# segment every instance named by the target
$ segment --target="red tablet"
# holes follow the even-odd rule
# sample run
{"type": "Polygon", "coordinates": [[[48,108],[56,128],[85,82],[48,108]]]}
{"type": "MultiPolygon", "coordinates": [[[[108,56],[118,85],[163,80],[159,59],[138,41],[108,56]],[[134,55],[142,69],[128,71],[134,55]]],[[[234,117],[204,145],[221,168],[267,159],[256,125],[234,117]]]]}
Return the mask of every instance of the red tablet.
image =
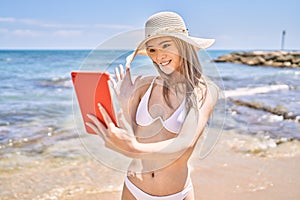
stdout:
{"type": "Polygon", "coordinates": [[[72,80],[78,102],[80,109],[82,117],[87,133],[96,134],[93,130],[84,123],[92,121],[87,117],[87,114],[92,114],[98,117],[99,120],[105,125],[104,119],[100,112],[98,106],[99,102],[106,110],[112,119],[112,120],[117,127],[117,124],[113,104],[109,87],[108,83],[109,79],[109,74],[102,72],[91,72],[75,71],[71,72],[72,80]]]}

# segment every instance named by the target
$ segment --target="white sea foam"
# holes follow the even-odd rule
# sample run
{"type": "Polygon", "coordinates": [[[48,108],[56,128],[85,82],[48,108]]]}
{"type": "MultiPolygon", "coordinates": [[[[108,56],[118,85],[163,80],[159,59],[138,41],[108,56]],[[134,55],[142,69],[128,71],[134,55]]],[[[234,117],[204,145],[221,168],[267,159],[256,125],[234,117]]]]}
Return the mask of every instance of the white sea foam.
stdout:
{"type": "Polygon", "coordinates": [[[257,94],[266,93],[274,91],[283,90],[288,90],[291,88],[287,85],[282,84],[280,85],[271,85],[258,87],[252,88],[238,88],[234,90],[230,90],[224,91],[225,95],[225,97],[245,96],[247,96],[257,94]]]}
{"type": "Polygon", "coordinates": [[[298,71],[291,70],[293,71],[290,70],[288,71],[284,71],[280,72],[280,74],[291,75],[299,76],[300,74],[300,72],[298,71]]]}
{"type": "Polygon", "coordinates": [[[275,122],[279,122],[283,120],[284,120],[283,116],[276,115],[272,114],[267,114],[265,115],[261,115],[263,116],[259,117],[258,121],[264,121],[275,122]]]}

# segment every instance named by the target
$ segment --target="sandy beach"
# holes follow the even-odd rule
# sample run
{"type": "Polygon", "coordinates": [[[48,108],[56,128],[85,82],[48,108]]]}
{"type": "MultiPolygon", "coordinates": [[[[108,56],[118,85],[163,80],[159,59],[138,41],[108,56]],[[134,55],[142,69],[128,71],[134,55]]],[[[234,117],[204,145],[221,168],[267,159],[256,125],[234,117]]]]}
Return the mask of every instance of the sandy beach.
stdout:
{"type": "MultiPolygon", "coordinates": [[[[300,162],[300,141],[294,141],[286,142],[276,146],[270,145],[272,141],[259,140],[254,137],[224,131],[213,151],[205,158],[201,160],[197,155],[197,148],[191,160],[192,172],[192,178],[195,190],[196,199],[214,200],[221,199],[226,199],[235,200],[241,199],[248,200],[252,199],[261,200],[271,199],[276,200],[288,199],[293,200],[299,199],[300,174],[299,170],[300,162]]],[[[15,199],[58,199],[63,200],[72,199],[76,200],[87,199],[104,199],[102,200],[120,199],[121,192],[124,174],[105,167],[85,152],[77,138],[69,140],[61,141],[48,148],[41,157],[30,161],[21,154],[17,154],[13,156],[3,159],[0,174],[1,180],[0,195],[2,200],[15,199]],[[61,149],[65,149],[66,152],[73,152],[73,154],[67,157],[62,155],[61,149]],[[55,155],[55,152],[60,148],[60,154],[55,155]]]]}
{"type": "MultiPolygon", "coordinates": [[[[90,51],[50,51],[4,51],[2,55],[2,79],[7,81],[0,85],[2,100],[0,116],[0,200],[32,200],[53,199],[66,200],[99,199],[108,200],[120,198],[125,172],[117,171],[105,166],[91,156],[83,146],[74,128],[74,117],[72,99],[72,86],[70,82],[70,71],[80,64],[90,51]],[[19,83],[15,85],[15,77],[19,77],[19,83]],[[23,75],[21,79],[18,75],[21,69],[23,75]]],[[[223,199],[238,200],[269,200],[300,200],[300,146],[299,123],[294,120],[286,119],[271,113],[238,105],[229,100],[226,104],[226,122],[222,128],[224,130],[217,144],[211,153],[205,159],[200,159],[200,147],[196,149],[190,163],[192,170],[192,180],[194,185],[196,200],[215,200],[223,199]]],[[[294,69],[255,67],[255,68],[237,64],[221,63],[218,68],[224,79],[224,86],[234,99],[249,103],[263,104],[273,108],[283,109],[287,112],[299,116],[299,71],[294,69]]],[[[103,59],[98,59],[101,66],[109,57],[114,57],[121,52],[103,51],[103,59]]],[[[229,51],[211,51],[212,56],[221,55],[229,51]]],[[[94,152],[101,156],[111,157],[106,154],[99,154],[99,145],[94,147],[94,152]]],[[[140,70],[137,66],[135,73],[151,73],[140,70]]],[[[119,167],[121,162],[113,157],[112,159],[119,167]]],[[[223,114],[217,115],[216,119],[222,118],[223,114]]],[[[144,59],[140,58],[139,62],[143,63],[144,59]]]]}
{"type": "MultiPolygon", "coordinates": [[[[117,81],[116,68],[121,65],[128,67],[128,56],[137,50],[141,50],[146,46],[158,50],[148,55],[143,51],[136,55],[130,64],[130,72],[133,82],[139,77],[159,76],[161,70],[167,70],[168,77],[177,77],[177,73],[169,73],[168,66],[175,70],[179,65],[186,66],[179,72],[189,72],[189,78],[196,74],[185,68],[194,66],[206,77],[218,85],[220,90],[219,99],[189,162],[192,181],[196,200],[300,200],[300,28],[298,20],[300,16],[300,0],[288,1],[186,1],[135,1],[133,5],[125,1],[41,1],[34,0],[23,1],[1,1],[0,5],[0,200],[120,200],[128,164],[131,159],[105,148],[101,139],[97,136],[86,133],[73,82],[71,72],[78,71],[88,71],[107,72],[117,81]],[[171,26],[164,30],[144,29],[152,23],[146,23],[150,16],[161,11],[173,11],[183,17],[184,23],[171,18],[171,26]],[[165,44],[146,39],[158,36],[160,32],[182,38],[195,47],[200,64],[195,59],[195,53],[189,54],[181,49],[186,46],[176,41],[170,41],[165,44]],[[203,156],[219,136],[219,139],[209,155],[203,156]],[[147,45],[139,45],[141,41],[146,41],[147,45]],[[178,61],[178,56],[184,58],[182,62],[178,61]],[[168,57],[155,57],[160,54],[168,57]]],[[[169,114],[172,109],[162,110],[161,103],[148,107],[148,113],[163,115],[169,114]]],[[[168,121],[175,125],[183,119],[181,114],[176,121],[169,120],[174,113],[164,120],[164,128],[170,129],[168,121]]],[[[183,85],[175,94],[182,100],[182,91],[183,85]]],[[[152,21],[153,26],[159,25],[162,21],[152,21]]],[[[182,86],[182,76],[179,76],[178,84],[182,86]]],[[[157,167],[156,163],[149,163],[149,167],[157,167]]],[[[150,96],[148,100],[162,99],[163,96],[156,99],[150,96]]],[[[159,173],[154,172],[154,177],[159,177],[159,173]]],[[[116,100],[113,94],[114,105],[116,100]]]]}

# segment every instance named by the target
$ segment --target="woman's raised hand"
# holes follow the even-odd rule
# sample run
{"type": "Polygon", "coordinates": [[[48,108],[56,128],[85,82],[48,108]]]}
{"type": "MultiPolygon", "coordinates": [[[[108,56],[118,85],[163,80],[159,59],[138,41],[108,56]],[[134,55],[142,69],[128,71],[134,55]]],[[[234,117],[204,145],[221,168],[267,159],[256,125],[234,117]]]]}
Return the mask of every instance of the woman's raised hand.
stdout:
{"type": "Polygon", "coordinates": [[[112,79],[111,80],[112,83],[114,88],[115,95],[117,98],[119,105],[123,112],[125,117],[129,123],[130,121],[131,123],[130,106],[130,100],[134,97],[134,93],[137,88],[137,83],[141,77],[140,76],[136,78],[136,79],[133,84],[130,69],[130,65],[126,66],[126,70],[125,71],[123,65],[119,65],[119,67],[115,68],[115,74],[116,80],[112,79]]]}
{"type": "MultiPolygon", "coordinates": [[[[129,65],[128,67],[127,65],[125,72],[123,65],[120,64],[118,68],[117,66],[115,69],[115,73],[116,81],[113,79],[111,79],[112,82],[116,93],[118,98],[118,99],[123,101],[125,100],[129,100],[134,92],[137,81],[136,79],[133,84],[129,65]]],[[[140,79],[140,75],[139,77],[137,79],[140,79]]]]}

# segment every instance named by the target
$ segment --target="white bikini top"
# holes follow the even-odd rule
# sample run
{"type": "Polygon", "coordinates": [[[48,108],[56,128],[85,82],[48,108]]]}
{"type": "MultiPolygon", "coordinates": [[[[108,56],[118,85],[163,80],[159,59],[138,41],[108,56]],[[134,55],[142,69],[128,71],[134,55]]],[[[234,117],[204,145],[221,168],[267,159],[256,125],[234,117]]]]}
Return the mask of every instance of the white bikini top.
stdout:
{"type": "Polygon", "coordinates": [[[159,118],[162,123],[164,128],[173,133],[174,133],[178,134],[180,131],[184,122],[186,115],[185,99],[182,103],[168,119],[164,120],[159,116],[160,117],[153,118],[150,114],[148,110],[148,103],[155,79],[154,79],[146,92],[142,98],[137,109],[136,116],[136,121],[138,125],[143,126],[148,126],[154,122],[155,120],[159,118]]]}

